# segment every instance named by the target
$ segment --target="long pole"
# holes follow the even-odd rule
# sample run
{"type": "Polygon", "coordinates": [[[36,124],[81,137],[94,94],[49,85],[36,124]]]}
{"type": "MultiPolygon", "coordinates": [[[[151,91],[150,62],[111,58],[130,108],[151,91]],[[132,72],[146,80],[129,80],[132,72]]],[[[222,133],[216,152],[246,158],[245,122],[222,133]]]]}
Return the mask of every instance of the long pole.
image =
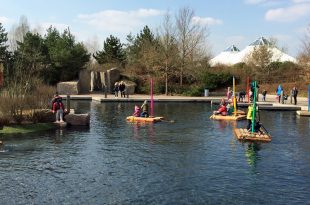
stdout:
{"type": "Polygon", "coordinates": [[[253,95],[254,93],[253,106],[252,121],[252,128],[251,130],[253,134],[254,131],[255,124],[256,108],[256,97],[257,89],[256,85],[257,87],[257,83],[258,82],[254,81],[254,91],[253,95]]]}
{"type": "Polygon", "coordinates": [[[236,98],[236,93],[235,82],[235,78],[233,75],[233,98],[234,112],[235,117],[237,113],[236,98]]]}
{"type": "Polygon", "coordinates": [[[247,102],[249,103],[250,102],[250,98],[249,94],[250,88],[249,89],[250,84],[249,86],[250,82],[250,78],[248,76],[247,78],[247,84],[246,91],[247,95],[246,93],[247,97],[247,102]]]}
{"type": "Polygon", "coordinates": [[[310,85],[309,83],[308,90],[308,112],[310,112],[310,85]]]}
{"type": "Polygon", "coordinates": [[[154,116],[154,106],[153,91],[153,79],[151,79],[151,84],[150,82],[151,87],[150,91],[151,93],[150,92],[151,96],[151,116],[154,116]]]}

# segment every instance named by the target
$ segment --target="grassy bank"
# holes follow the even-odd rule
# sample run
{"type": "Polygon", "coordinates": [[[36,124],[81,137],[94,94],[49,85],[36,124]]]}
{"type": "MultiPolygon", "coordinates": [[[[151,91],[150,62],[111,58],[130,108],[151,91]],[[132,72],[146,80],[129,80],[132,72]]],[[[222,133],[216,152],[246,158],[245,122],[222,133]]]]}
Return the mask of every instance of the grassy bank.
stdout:
{"type": "Polygon", "coordinates": [[[0,134],[24,134],[28,133],[35,132],[43,131],[55,128],[55,127],[53,124],[49,123],[37,123],[35,124],[17,125],[8,126],[4,126],[2,130],[0,130],[0,134]]]}

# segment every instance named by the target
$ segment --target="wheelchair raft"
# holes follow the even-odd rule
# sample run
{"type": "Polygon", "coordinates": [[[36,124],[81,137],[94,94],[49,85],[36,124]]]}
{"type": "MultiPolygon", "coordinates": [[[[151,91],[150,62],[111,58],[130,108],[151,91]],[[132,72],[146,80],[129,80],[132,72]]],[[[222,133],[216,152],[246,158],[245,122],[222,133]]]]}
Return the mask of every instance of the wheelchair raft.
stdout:
{"type": "Polygon", "coordinates": [[[240,128],[236,128],[235,130],[234,128],[234,132],[238,140],[250,141],[254,141],[269,142],[271,141],[271,137],[264,129],[260,128],[260,133],[258,132],[251,132],[247,131],[247,129],[240,128]]]}
{"type": "Polygon", "coordinates": [[[153,116],[147,117],[142,117],[128,116],[126,119],[127,121],[132,122],[139,122],[154,123],[159,122],[165,119],[163,118],[165,117],[151,117],[153,116]]]}

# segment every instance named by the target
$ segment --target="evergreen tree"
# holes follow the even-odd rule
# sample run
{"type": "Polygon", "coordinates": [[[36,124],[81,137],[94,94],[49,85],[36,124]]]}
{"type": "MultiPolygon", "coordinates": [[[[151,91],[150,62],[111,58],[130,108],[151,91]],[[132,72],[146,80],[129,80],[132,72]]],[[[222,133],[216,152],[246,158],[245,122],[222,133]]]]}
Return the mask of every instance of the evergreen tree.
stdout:
{"type": "Polygon", "coordinates": [[[1,21],[0,24],[0,61],[1,59],[4,60],[6,55],[8,46],[7,43],[8,40],[7,33],[3,27],[1,21]]]}
{"type": "Polygon", "coordinates": [[[159,44],[159,39],[155,38],[154,34],[151,31],[147,25],[143,29],[135,38],[130,35],[126,37],[129,42],[129,44],[127,48],[127,52],[128,58],[130,63],[139,65],[143,68],[145,68],[147,73],[148,73],[152,72],[154,67],[158,61],[159,60],[158,56],[159,44]]]}
{"type": "Polygon", "coordinates": [[[96,52],[96,54],[92,56],[97,60],[97,62],[100,64],[110,63],[115,64],[122,65],[125,61],[125,55],[124,51],[123,46],[118,38],[111,35],[104,42],[103,50],[101,51],[96,52]]]}
{"type": "Polygon", "coordinates": [[[47,82],[54,84],[60,81],[67,81],[74,80],[78,78],[79,71],[84,68],[89,61],[90,55],[85,47],[82,43],[78,43],[75,41],[75,37],[71,34],[69,29],[66,29],[61,35],[56,28],[50,27],[47,31],[44,41],[48,49],[48,57],[51,66],[47,68],[49,72],[47,76],[45,76],[47,82]]]}

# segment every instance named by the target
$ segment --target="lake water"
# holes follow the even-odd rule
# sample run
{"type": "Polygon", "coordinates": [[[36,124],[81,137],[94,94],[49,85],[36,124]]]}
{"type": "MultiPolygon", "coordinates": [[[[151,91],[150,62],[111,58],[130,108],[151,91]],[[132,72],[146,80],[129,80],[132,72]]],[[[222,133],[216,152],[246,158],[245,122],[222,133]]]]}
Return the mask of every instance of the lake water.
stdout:
{"type": "Polygon", "coordinates": [[[209,119],[213,108],[207,103],[155,103],[155,113],[159,116],[164,116],[168,119],[175,120],[175,123],[163,122],[152,124],[137,124],[127,123],[125,118],[133,112],[134,103],[97,103],[85,101],[71,101],[72,107],[81,113],[91,112],[91,128],[70,128],[38,133],[1,138],[5,143],[5,147],[0,153],[0,204],[141,204],[269,204],[310,204],[310,137],[309,132],[310,118],[299,117],[293,112],[261,112],[261,120],[273,137],[272,142],[260,144],[243,143],[236,140],[232,132],[233,127],[246,127],[246,121],[236,122],[213,121],[209,119]]]}

